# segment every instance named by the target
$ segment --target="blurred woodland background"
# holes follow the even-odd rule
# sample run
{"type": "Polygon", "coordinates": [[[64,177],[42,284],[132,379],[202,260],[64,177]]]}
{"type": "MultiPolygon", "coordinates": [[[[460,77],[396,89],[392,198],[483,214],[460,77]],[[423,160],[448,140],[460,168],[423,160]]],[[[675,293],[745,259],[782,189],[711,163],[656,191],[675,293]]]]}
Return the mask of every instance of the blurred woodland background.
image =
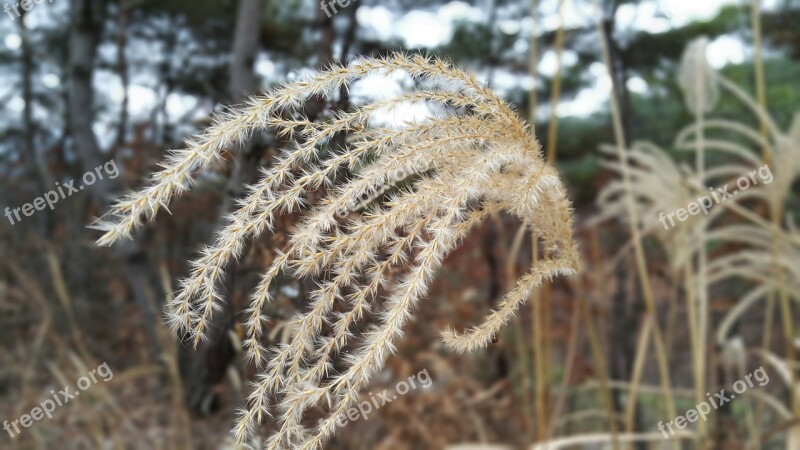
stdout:
{"type": "MultiPolygon", "coordinates": [[[[161,311],[194,256],[241,193],[286,142],[264,133],[243,149],[231,149],[228,166],[202,175],[194,189],[129,244],[106,249],[94,246],[98,233],[86,228],[119,194],[139,186],[168,150],[207,125],[215,113],[248,97],[333,64],[402,51],[440,55],[471,71],[529,118],[548,158],[566,178],[576,210],[576,234],[584,254],[584,273],[541,289],[489,349],[461,356],[446,352],[437,336],[449,324],[462,328],[478,322],[531,263],[533,248],[520,223],[503,216],[488,221],[451,255],[397,351],[368,391],[377,392],[426,369],[433,387],[403,395],[368,418],[348,425],[326,447],[331,449],[556,448],[603,449],[800,449],[800,305],[800,235],[792,218],[800,209],[800,0],[355,0],[328,18],[318,0],[59,0],[29,3],[0,17],[0,207],[13,209],[112,160],[121,171],[15,224],[0,217],[0,419],[15,420],[57,391],[106,361],[115,375],[13,438],[0,432],[1,449],[226,449],[235,408],[243,403],[255,370],[241,362],[239,316],[257,279],[291,232],[292,217],[279,224],[275,233],[252,246],[227,279],[227,308],[216,317],[211,339],[195,351],[165,329],[161,311]],[[708,186],[720,187],[767,163],[776,179],[665,232],[656,215],[685,207],[708,186]],[[702,422],[690,424],[681,440],[665,440],[657,428],[762,365],[772,381],[723,406],[702,422]]],[[[286,279],[270,307],[269,345],[290,340],[285,323],[305,305],[311,285],[286,279]]],[[[360,82],[332,104],[314,104],[309,117],[347,107],[356,97],[403,89],[396,79],[360,82]]]]}

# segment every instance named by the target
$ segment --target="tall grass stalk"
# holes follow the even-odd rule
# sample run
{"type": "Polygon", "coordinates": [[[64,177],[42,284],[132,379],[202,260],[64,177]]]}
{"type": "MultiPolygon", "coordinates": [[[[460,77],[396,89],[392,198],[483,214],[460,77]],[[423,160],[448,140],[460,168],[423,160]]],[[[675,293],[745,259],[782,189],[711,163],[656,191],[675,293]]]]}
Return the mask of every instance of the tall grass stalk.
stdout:
{"type": "MultiPolygon", "coordinates": [[[[529,355],[527,351],[523,322],[520,314],[514,318],[515,340],[515,348],[516,348],[520,378],[519,387],[522,394],[522,408],[527,436],[535,438],[535,418],[534,403],[532,399],[533,391],[531,387],[532,381],[532,373],[533,355],[529,355]]],[[[527,226],[524,222],[516,231],[506,262],[506,286],[513,286],[517,276],[516,267],[518,259],[527,230],[527,226]]],[[[531,305],[531,311],[535,309],[534,305],[531,305]]]]}
{"type": "MultiPolygon", "coordinates": [[[[538,72],[538,32],[537,28],[539,0],[531,0],[530,11],[532,22],[531,35],[529,41],[529,57],[528,64],[529,72],[532,82],[528,97],[528,119],[531,126],[531,132],[535,134],[536,114],[538,103],[538,92],[537,88],[538,72]]],[[[520,363],[524,365],[522,372],[525,378],[523,388],[525,392],[523,409],[527,433],[534,439],[538,439],[538,431],[536,427],[536,412],[533,398],[536,394],[535,383],[533,379],[537,365],[535,361],[536,355],[533,342],[531,355],[520,354],[520,363]]],[[[512,246],[518,252],[512,251],[508,263],[513,267],[516,263],[519,250],[528,224],[522,222],[515,237],[515,245],[519,241],[519,246],[512,246]]],[[[524,353],[526,346],[523,337],[522,318],[518,316],[516,321],[519,332],[518,349],[524,353]]],[[[533,334],[538,312],[535,299],[530,304],[530,321],[533,334]]]]}
{"type": "MultiPolygon", "coordinates": [[[[793,311],[789,297],[786,275],[780,266],[783,250],[778,238],[773,233],[773,272],[778,281],[779,288],[777,294],[781,308],[782,326],[786,344],[786,356],[789,364],[795,361],[793,311]]],[[[752,0],[750,9],[754,43],[754,65],[756,89],[756,98],[758,105],[763,111],[767,111],[766,85],[763,55],[763,47],[760,0],[752,0]]],[[[792,412],[795,418],[800,418],[800,394],[797,389],[798,381],[797,369],[793,368],[790,371],[790,403],[792,412]]],[[[769,350],[770,339],[773,325],[774,307],[774,293],[770,293],[767,302],[767,308],[764,331],[764,340],[765,350],[769,350]]],[[[780,222],[784,214],[785,199],[776,199],[770,205],[770,218],[777,229],[780,227],[780,222]]],[[[764,162],[768,165],[773,165],[773,157],[767,144],[761,148],[764,162]]],[[[759,121],[760,131],[765,140],[768,136],[769,130],[767,122],[762,116],[759,121]]],[[[791,435],[786,445],[791,445],[792,439],[791,435]]]]}
{"type": "MultiPolygon", "coordinates": [[[[547,163],[555,167],[557,163],[559,112],[559,107],[562,91],[563,69],[563,55],[565,40],[565,8],[566,0],[559,0],[558,8],[559,25],[556,34],[555,49],[557,61],[557,70],[553,82],[551,101],[551,115],[549,127],[546,159],[547,163]]],[[[553,372],[552,367],[555,348],[553,340],[553,317],[552,286],[549,282],[545,282],[540,289],[544,308],[545,326],[544,335],[545,343],[544,347],[545,351],[544,367],[547,383],[551,383],[553,372]]],[[[547,411],[550,407],[550,400],[549,391],[545,391],[545,415],[548,416],[547,411]]]]}
{"type": "MultiPolygon", "coordinates": [[[[545,308],[542,296],[538,295],[539,290],[533,291],[531,309],[532,309],[534,321],[532,325],[533,331],[533,340],[535,380],[535,405],[537,432],[536,436],[538,441],[547,441],[546,430],[546,401],[547,375],[545,362],[546,356],[544,338],[544,324],[546,321],[546,317],[544,313],[545,308]]],[[[539,244],[538,239],[532,242],[532,257],[535,264],[539,259],[539,244]]]]}
{"type": "MultiPolygon", "coordinates": [[[[756,99],[760,107],[766,110],[767,105],[766,98],[766,91],[764,71],[760,8],[760,0],[752,0],[750,9],[751,21],[754,43],[754,64],[756,95],[756,99]]],[[[766,301],[762,343],[763,349],[768,350],[771,346],[774,323],[775,305],[775,293],[770,291],[766,301]]],[[[758,399],[756,405],[756,420],[753,439],[754,445],[761,433],[764,404],[762,399],[758,399]]],[[[772,157],[769,147],[765,144],[762,148],[762,158],[766,164],[772,165],[772,157]]],[[[759,119],[759,127],[762,137],[766,139],[768,135],[768,129],[764,119],[759,119]]],[[[778,217],[776,221],[775,209],[770,207],[770,218],[776,226],[780,226],[778,217]]],[[[776,239],[773,239],[773,255],[777,258],[780,249],[776,239]]],[[[781,270],[776,260],[773,270],[781,270]]]]}
{"type": "MultiPolygon", "coordinates": [[[[706,344],[709,333],[710,312],[709,307],[709,297],[707,277],[708,258],[706,240],[707,221],[701,221],[695,230],[696,234],[693,238],[698,240],[697,273],[696,283],[688,283],[690,290],[688,294],[688,299],[696,299],[696,305],[689,304],[691,318],[692,310],[696,310],[693,322],[696,322],[697,330],[692,341],[694,360],[694,381],[697,401],[699,405],[705,398],[707,376],[706,372],[707,350],[706,344]]],[[[692,96],[696,97],[694,101],[689,103],[695,118],[697,129],[695,155],[695,168],[696,176],[701,180],[706,180],[705,141],[705,112],[711,110],[713,101],[707,95],[707,89],[708,70],[706,60],[706,48],[705,41],[699,41],[687,49],[687,58],[696,60],[683,70],[688,70],[686,84],[691,86],[690,91],[692,96]],[[700,54],[691,55],[695,51],[700,54]],[[697,49],[692,48],[697,44],[697,49]]],[[[708,429],[706,421],[698,421],[699,449],[707,448],[708,429]]],[[[692,257],[686,263],[691,267],[692,257]]]]}
{"type": "MultiPolygon", "coordinates": [[[[776,235],[773,239],[774,259],[774,271],[779,283],[779,290],[778,294],[782,313],[782,323],[786,344],[787,362],[795,362],[793,312],[789,297],[785,271],[781,270],[779,261],[782,257],[782,247],[776,235]]],[[[753,6],[751,12],[753,19],[756,61],[757,100],[762,110],[766,111],[767,106],[762,46],[760,4],[760,0],[753,0],[753,6]]],[[[772,204],[770,208],[771,218],[776,228],[780,227],[781,219],[784,215],[784,207],[786,199],[780,199],[772,204]]],[[[800,419],[800,395],[795,387],[790,393],[791,408],[795,417],[800,419]]],[[[763,157],[766,164],[772,165],[773,161],[772,155],[769,151],[769,146],[764,146],[764,152],[763,157]]],[[[762,136],[766,137],[768,133],[768,125],[762,117],[760,124],[762,136]]],[[[791,386],[798,386],[797,369],[791,371],[791,386]]]]}
{"type": "MultiPolygon", "coordinates": [[[[579,300],[576,305],[580,309],[582,319],[585,325],[594,363],[596,367],[596,371],[600,384],[601,397],[609,423],[610,435],[610,440],[613,450],[621,450],[619,436],[619,426],[616,412],[614,408],[611,390],[608,377],[608,368],[606,358],[589,307],[589,302],[585,301],[583,296],[579,296],[579,300]]],[[[582,289],[579,293],[583,294],[582,289]]]]}
{"type": "MultiPolygon", "coordinates": [[[[546,282],[534,292],[533,306],[537,310],[537,322],[542,329],[534,332],[534,344],[536,355],[536,408],[538,439],[544,441],[548,440],[547,430],[550,428],[547,422],[548,415],[549,393],[547,389],[552,375],[551,367],[553,354],[552,329],[552,303],[551,286],[546,282]]],[[[564,45],[565,27],[565,0],[559,0],[557,8],[558,12],[559,23],[556,33],[555,48],[557,63],[557,68],[553,81],[550,102],[551,109],[548,127],[548,137],[546,155],[547,162],[552,165],[556,165],[558,142],[558,107],[560,102],[562,78],[562,58],[564,45]]],[[[534,241],[534,258],[538,258],[538,241],[534,241]]]]}
{"type": "MultiPolygon", "coordinates": [[[[638,405],[637,400],[644,367],[647,357],[647,351],[650,344],[650,340],[654,318],[648,315],[645,318],[640,332],[636,355],[634,362],[634,371],[631,378],[632,378],[629,394],[630,401],[628,401],[625,413],[625,433],[630,434],[634,432],[636,409],[638,405]]],[[[628,450],[632,448],[632,442],[627,445],[628,450]]]]}
{"type": "MultiPolygon", "coordinates": [[[[612,121],[618,155],[623,169],[623,182],[626,188],[626,201],[630,222],[630,228],[639,278],[647,312],[652,317],[658,317],[651,288],[639,226],[640,222],[634,201],[626,152],[626,141],[619,110],[618,100],[615,83],[612,83],[611,100],[612,121]]],[[[668,362],[662,334],[658,323],[654,319],[653,326],[653,332],[658,366],[665,403],[667,417],[676,417],[677,413],[672,394],[671,381],[668,362]]],[[[613,80],[612,64],[609,49],[608,37],[603,28],[599,4],[595,2],[598,19],[597,25],[602,44],[603,58],[612,80],[613,80]]],[[[675,449],[679,448],[679,444],[675,443],[675,449]]],[[[637,401],[633,397],[630,401],[637,401]]]]}

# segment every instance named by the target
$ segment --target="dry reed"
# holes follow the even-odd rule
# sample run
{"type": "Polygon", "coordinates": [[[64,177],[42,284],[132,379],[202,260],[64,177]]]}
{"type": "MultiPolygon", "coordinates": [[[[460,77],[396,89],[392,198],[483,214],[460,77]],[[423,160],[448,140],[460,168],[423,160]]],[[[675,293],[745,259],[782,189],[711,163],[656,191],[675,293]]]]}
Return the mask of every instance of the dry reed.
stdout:
{"type": "Polygon", "coordinates": [[[488,214],[504,211],[528,223],[542,242],[543,255],[481,324],[460,333],[448,329],[441,334],[448,347],[461,353],[486,346],[543,280],[577,272],[580,258],[572,237],[572,209],[558,175],[542,158],[540,145],[515,113],[506,104],[468,74],[441,61],[418,56],[395,55],[384,59],[362,59],[346,67],[336,66],[309,79],[286,85],[271,94],[251,99],[241,110],[225,114],[198,138],[188,140],[186,149],[173,151],[146,187],[120,200],[95,227],[105,232],[97,244],[108,245],[130,236],[141,225],[152,220],[171,200],[189,189],[195,173],[223,160],[223,151],[260,130],[271,129],[295,143],[263,175],[229,217],[214,244],[203,250],[169,306],[169,322],[176,331],[188,332],[195,345],[204,338],[214,311],[220,308],[224,296],[216,289],[228,263],[242,256],[247,241],[270,231],[278,214],[307,210],[288,244],[265,272],[248,307],[244,346],[247,359],[263,369],[234,429],[238,446],[245,445],[255,433],[257,425],[278,410],[278,429],[267,441],[268,448],[317,449],[335,431],[337,419],[354,404],[357,393],[382,366],[444,258],[488,214]],[[317,123],[303,116],[302,107],[309,99],[333,95],[362,77],[372,74],[405,73],[427,88],[367,104],[317,123]],[[317,281],[318,289],[311,293],[310,309],[291,322],[292,342],[267,351],[261,339],[268,322],[263,310],[273,297],[269,288],[281,272],[317,281]],[[375,115],[408,103],[426,105],[432,113],[426,119],[391,129],[375,126],[375,115]],[[324,404],[329,414],[311,430],[304,425],[308,411],[324,404]],[[378,323],[357,335],[352,328],[373,310],[378,323]],[[371,200],[369,209],[349,212],[344,220],[336,213],[360,203],[359,198],[371,200]],[[343,149],[333,149],[327,144],[341,133],[348,135],[343,149]],[[407,270],[399,282],[389,282],[389,272],[398,266],[407,270]],[[308,193],[325,190],[325,196],[314,206],[308,193]],[[374,195],[388,185],[396,189],[388,194],[374,195]],[[357,342],[352,352],[344,350],[357,342]]]}

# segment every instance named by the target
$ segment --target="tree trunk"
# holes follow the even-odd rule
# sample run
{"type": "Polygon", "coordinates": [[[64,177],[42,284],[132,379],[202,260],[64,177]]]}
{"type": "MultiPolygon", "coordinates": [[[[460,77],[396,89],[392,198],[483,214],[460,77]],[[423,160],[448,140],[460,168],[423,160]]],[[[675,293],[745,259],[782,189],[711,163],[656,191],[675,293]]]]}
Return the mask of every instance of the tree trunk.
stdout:
{"type": "Polygon", "coordinates": [[[265,0],[242,0],[238,13],[233,46],[233,53],[229,68],[230,80],[230,95],[233,103],[239,102],[245,98],[255,93],[258,87],[254,66],[259,48],[261,18],[265,5],[265,0]]]}
{"type": "MultiPolygon", "coordinates": [[[[644,313],[642,303],[635,297],[639,290],[638,285],[641,281],[632,273],[627,270],[633,264],[619,264],[616,272],[619,283],[618,290],[613,299],[612,308],[611,342],[609,358],[611,378],[616,380],[629,379],[633,373],[636,351],[636,338],[639,334],[640,319],[644,313]]],[[[632,125],[633,114],[629,91],[627,87],[627,65],[622,48],[614,36],[616,13],[623,0],[609,0],[604,5],[602,28],[607,40],[609,53],[611,80],[618,96],[624,139],[623,145],[627,145],[634,140],[632,125]]],[[[623,399],[626,393],[621,390],[614,390],[614,408],[617,413],[624,414],[623,399]]],[[[633,423],[634,431],[641,430],[641,419],[638,415],[633,423]]],[[[638,443],[634,447],[640,450],[646,448],[646,444],[638,443]]]]}
{"type": "MultiPolygon", "coordinates": [[[[105,158],[101,152],[93,131],[93,95],[92,78],[99,39],[102,28],[103,2],[96,0],[71,0],[71,25],[69,33],[69,97],[68,101],[69,127],[81,168],[83,172],[92,172],[103,165],[105,158]]],[[[139,244],[132,242],[118,244],[114,250],[115,254],[125,265],[124,271],[129,288],[142,314],[142,319],[150,348],[154,356],[160,352],[156,331],[156,315],[152,308],[153,300],[146,289],[146,285],[159,286],[151,275],[145,252],[139,244]]],[[[87,187],[88,191],[97,207],[102,211],[107,210],[115,193],[121,192],[122,188],[120,180],[124,178],[120,176],[113,180],[107,179],[87,187]]]]}
{"type": "Polygon", "coordinates": [[[38,150],[35,139],[36,128],[33,118],[33,107],[34,103],[32,83],[34,69],[33,56],[33,51],[31,47],[29,31],[25,25],[25,10],[17,22],[18,29],[21,39],[21,54],[22,62],[21,67],[22,93],[25,106],[23,112],[23,124],[24,132],[23,139],[24,145],[23,160],[27,162],[28,168],[32,175],[37,174],[40,182],[40,187],[42,192],[48,191],[55,181],[45,157],[44,148],[38,150]]]}
{"type": "MultiPolygon", "coordinates": [[[[223,304],[222,310],[213,315],[208,333],[208,339],[200,344],[196,350],[182,346],[180,353],[181,369],[184,381],[187,406],[193,411],[200,414],[208,414],[214,411],[218,402],[213,387],[223,379],[229,366],[235,355],[233,345],[228,334],[234,323],[234,304],[230,299],[223,304]]],[[[261,20],[266,0],[242,0],[237,15],[232,53],[229,69],[230,84],[228,90],[232,104],[239,103],[257,91],[258,86],[254,66],[259,49],[261,20]]],[[[220,207],[217,228],[224,226],[223,219],[234,204],[234,200],[240,193],[246,180],[254,180],[256,164],[246,164],[245,160],[251,157],[258,145],[250,142],[236,156],[220,207]]],[[[236,274],[234,269],[236,262],[232,262],[224,271],[228,274],[219,290],[232,295],[235,291],[236,274]]]]}
{"type": "Polygon", "coordinates": [[[129,96],[128,92],[129,84],[128,66],[126,53],[127,47],[127,33],[129,18],[129,6],[127,0],[121,0],[119,6],[118,19],[117,42],[118,71],[121,81],[123,93],[123,97],[120,109],[119,123],[118,124],[116,146],[122,146],[126,142],[129,96]]]}
{"type": "MultiPolygon", "coordinates": [[[[91,171],[104,162],[92,128],[93,122],[93,95],[92,78],[97,48],[102,27],[102,2],[95,0],[71,0],[71,27],[69,35],[69,110],[70,130],[81,165],[81,169],[85,172],[91,171]]],[[[110,183],[97,183],[89,190],[98,204],[107,203],[110,183]]]]}
{"type": "Polygon", "coordinates": [[[633,124],[634,116],[633,106],[630,96],[630,92],[627,87],[628,67],[625,51],[614,37],[614,31],[616,24],[615,19],[617,10],[622,2],[621,0],[612,0],[608,6],[608,11],[604,13],[603,27],[608,43],[609,56],[611,61],[611,65],[610,69],[613,83],[619,99],[620,113],[622,118],[624,133],[626,140],[626,144],[636,140],[633,124]]]}

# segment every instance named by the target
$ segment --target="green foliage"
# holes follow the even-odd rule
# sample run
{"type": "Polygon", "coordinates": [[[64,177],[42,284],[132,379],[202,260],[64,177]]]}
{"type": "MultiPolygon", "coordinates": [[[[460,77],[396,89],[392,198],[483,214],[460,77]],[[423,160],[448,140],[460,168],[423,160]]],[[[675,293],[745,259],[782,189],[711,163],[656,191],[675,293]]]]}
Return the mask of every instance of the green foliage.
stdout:
{"type": "Polygon", "coordinates": [[[596,153],[588,154],[577,160],[572,160],[560,161],[557,167],[566,179],[571,194],[576,201],[589,203],[593,200],[597,192],[596,187],[594,183],[601,168],[600,165],[601,158],[596,153]]]}
{"type": "Polygon", "coordinates": [[[161,0],[157,2],[143,2],[140,9],[151,14],[157,14],[161,13],[171,16],[180,16],[186,18],[191,25],[200,26],[209,22],[219,20],[233,22],[238,3],[237,1],[229,0],[193,0],[189,2],[182,0],[161,0]]]}
{"type": "Polygon", "coordinates": [[[637,34],[624,51],[624,57],[630,65],[641,71],[657,68],[666,62],[671,64],[679,60],[683,51],[686,42],[704,36],[711,38],[717,37],[734,31],[741,28],[744,18],[740,6],[727,6],[714,18],[708,21],[698,21],[690,23],[684,27],[672,29],[662,33],[652,33],[642,32],[637,34]]]}
{"type": "MultiPolygon", "coordinates": [[[[800,92],[797,88],[797,80],[800,80],[800,61],[780,58],[765,61],[766,93],[767,105],[771,115],[778,125],[783,129],[789,128],[797,110],[797,106],[800,102],[800,92]]],[[[730,66],[723,69],[723,74],[752,95],[754,95],[754,69],[752,64],[748,63],[740,65],[730,66]]],[[[747,123],[755,124],[755,120],[741,103],[728,98],[719,105],[719,109],[726,117],[735,118],[745,118],[747,123]]]]}

